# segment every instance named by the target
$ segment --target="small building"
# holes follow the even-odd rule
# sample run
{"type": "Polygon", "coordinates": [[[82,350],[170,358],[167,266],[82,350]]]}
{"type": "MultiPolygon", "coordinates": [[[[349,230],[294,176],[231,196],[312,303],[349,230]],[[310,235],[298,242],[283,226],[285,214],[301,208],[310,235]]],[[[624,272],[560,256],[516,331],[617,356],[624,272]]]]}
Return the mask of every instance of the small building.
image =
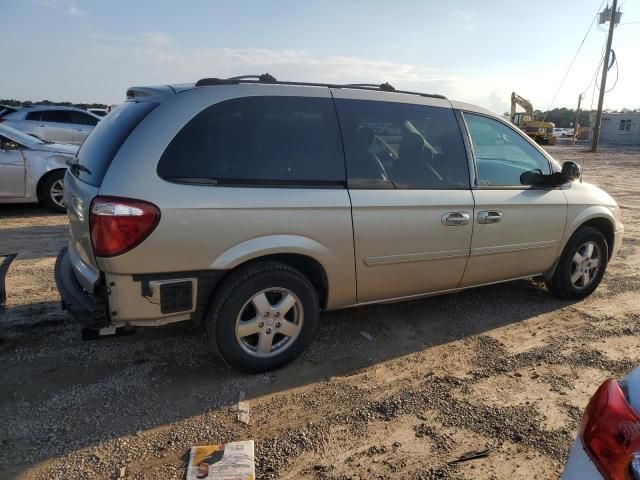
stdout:
{"type": "MultiPolygon", "coordinates": [[[[603,144],[622,145],[640,145],[640,112],[614,113],[609,113],[603,112],[602,117],[599,143],[603,144]]],[[[595,124],[595,112],[591,116],[591,125],[595,124]]]]}

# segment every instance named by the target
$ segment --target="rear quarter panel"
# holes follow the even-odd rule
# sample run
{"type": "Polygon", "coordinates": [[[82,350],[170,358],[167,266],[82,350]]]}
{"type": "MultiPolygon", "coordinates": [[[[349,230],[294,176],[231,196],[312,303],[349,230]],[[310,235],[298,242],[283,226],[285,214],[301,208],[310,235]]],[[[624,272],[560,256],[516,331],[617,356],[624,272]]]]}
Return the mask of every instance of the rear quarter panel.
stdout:
{"type": "Polygon", "coordinates": [[[232,268],[246,261],[271,253],[300,253],[314,258],[324,267],[329,286],[327,308],[335,308],[355,303],[355,277],[351,212],[348,191],[342,188],[260,188],[187,185],[165,181],[156,174],[157,163],[170,141],[191,118],[210,105],[225,99],[254,95],[330,97],[329,89],[314,87],[292,87],[288,89],[266,85],[236,85],[198,88],[181,92],[160,105],[140,124],[123,144],[106,174],[99,194],[136,198],[152,202],[161,209],[161,219],[157,228],[142,244],[122,255],[108,259],[98,259],[99,268],[106,273],[134,274],[212,269],[221,270],[232,268]]]}

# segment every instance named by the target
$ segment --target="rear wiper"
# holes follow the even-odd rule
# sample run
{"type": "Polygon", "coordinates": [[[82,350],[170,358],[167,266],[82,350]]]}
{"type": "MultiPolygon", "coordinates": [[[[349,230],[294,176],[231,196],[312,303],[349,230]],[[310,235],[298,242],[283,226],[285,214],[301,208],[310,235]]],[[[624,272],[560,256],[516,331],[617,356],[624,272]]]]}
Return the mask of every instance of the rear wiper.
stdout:
{"type": "Polygon", "coordinates": [[[165,175],[164,179],[170,181],[178,183],[196,184],[205,185],[218,185],[219,181],[214,178],[192,177],[167,176],[166,176],[165,175]]]}
{"type": "Polygon", "coordinates": [[[81,164],[78,163],[78,161],[67,160],[65,163],[71,170],[74,175],[77,175],[79,171],[81,171],[91,175],[91,171],[85,166],[81,164]]]}

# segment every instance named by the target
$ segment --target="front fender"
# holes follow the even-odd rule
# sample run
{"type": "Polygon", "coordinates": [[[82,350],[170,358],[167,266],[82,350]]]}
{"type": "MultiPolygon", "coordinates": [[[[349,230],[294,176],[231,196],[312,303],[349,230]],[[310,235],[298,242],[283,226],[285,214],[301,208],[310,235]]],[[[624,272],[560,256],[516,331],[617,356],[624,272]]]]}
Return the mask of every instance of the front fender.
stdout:
{"type": "Polygon", "coordinates": [[[621,224],[617,221],[611,208],[606,206],[598,205],[593,205],[585,208],[574,215],[566,227],[561,247],[561,251],[562,251],[571,237],[577,230],[581,226],[590,220],[603,218],[607,220],[611,223],[612,229],[615,232],[622,228],[621,224]]]}
{"type": "Polygon", "coordinates": [[[58,153],[38,151],[31,151],[25,150],[23,154],[25,158],[26,172],[26,196],[36,198],[38,193],[38,188],[43,177],[50,172],[56,170],[66,170],[66,161],[73,158],[73,156],[58,153]]]}
{"type": "MultiPolygon", "coordinates": [[[[590,220],[603,218],[609,221],[613,227],[614,235],[622,228],[609,207],[597,205],[599,206],[591,206],[584,209],[575,214],[566,227],[560,247],[559,254],[551,268],[544,273],[541,277],[546,281],[552,278],[559,262],[560,256],[569,240],[576,231],[583,225],[590,220]]],[[[611,250],[610,257],[614,255],[619,246],[619,240],[615,238],[614,245],[610,246],[611,250]]]]}

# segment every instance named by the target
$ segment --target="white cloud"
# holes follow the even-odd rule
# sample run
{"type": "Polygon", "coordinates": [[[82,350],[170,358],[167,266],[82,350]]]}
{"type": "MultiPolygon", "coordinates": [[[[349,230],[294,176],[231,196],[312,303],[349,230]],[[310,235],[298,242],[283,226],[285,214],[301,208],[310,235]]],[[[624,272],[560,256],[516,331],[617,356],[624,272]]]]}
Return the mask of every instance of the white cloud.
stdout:
{"type": "Polygon", "coordinates": [[[476,15],[474,13],[464,10],[457,9],[451,12],[451,14],[455,17],[461,18],[462,19],[468,22],[470,22],[474,19],[476,15]]]}
{"type": "Polygon", "coordinates": [[[59,5],[57,0],[36,0],[35,4],[42,6],[54,8],[57,8],[59,5]]]}
{"type": "Polygon", "coordinates": [[[166,34],[157,32],[150,32],[148,33],[144,33],[134,37],[134,40],[152,45],[157,45],[161,46],[164,45],[168,45],[172,42],[172,37],[166,34]]]}
{"type": "Polygon", "coordinates": [[[462,20],[463,28],[468,31],[474,31],[477,27],[475,20],[477,16],[475,13],[467,10],[462,10],[459,9],[451,11],[452,16],[462,20]]]}
{"type": "MultiPolygon", "coordinates": [[[[145,32],[127,36],[90,35],[86,42],[61,44],[47,52],[47,61],[54,67],[45,83],[40,82],[40,61],[29,61],[20,69],[11,69],[3,73],[5,84],[14,86],[11,92],[4,92],[17,98],[36,100],[46,98],[63,101],[96,101],[114,103],[122,100],[129,86],[192,82],[204,77],[217,77],[224,78],[238,75],[270,73],[279,79],[328,83],[377,83],[388,82],[400,89],[442,94],[451,99],[477,104],[500,114],[509,109],[509,97],[513,90],[532,100],[537,109],[546,109],[555,88],[540,89],[540,85],[550,84],[549,72],[561,71],[564,67],[559,60],[550,62],[545,69],[534,70],[511,64],[479,70],[433,68],[381,59],[339,55],[321,56],[305,49],[223,48],[184,48],[178,40],[163,32],[145,32]],[[81,66],[82,82],[78,81],[78,66],[81,66]]],[[[638,106],[625,97],[622,80],[609,98],[608,106],[638,106]]],[[[566,88],[567,93],[560,95],[555,105],[573,106],[575,96],[572,88],[566,88]]],[[[580,80],[579,88],[583,88],[583,78],[593,75],[576,67],[575,77],[580,80]]],[[[8,63],[19,62],[18,52],[9,51],[8,63]]]]}
{"type": "MultiPolygon", "coordinates": [[[[21,90],[27,90],[21,96],[36,100],[42,98],[76,101],[99,101],[110,103],[121,101],[128,87],[135,85],[165,84],[191,82],[208,76],[224,78],[238,75],[270,73],[278,79],[327,83],[379,83],[388,82],[400,89],[443,94],[453,99],[478,103],[501,114],[505,109],[497,99],[504,95],[506,106],[507,93],[498,95],[497,80],[462,76],[443,70],[390,61],[347,56],[317,56],[307,50],[286,49],[182,48],[174,44],[170,35],[153,31],[132,36],[114,37],[94,35],[83,45],[69,44],[55,50],[50,59],[56,70],[46,84],[21,82],[21,90]],[[77,82],[77,77],[68,78],[65,72],[77,72],[77,65],[82,65],[82,82],[77,82]],[[69,85],[74,86],[70,94],[69,85]]],[[[22,72],[21,79],[30,78],[29,72],[22,72]]],[[[17,77],[12,83],[19,84],[17,77]]]]}
{"type": "Polygon", "coordinates": [[[87,13],[72,4],[68,6],[67,10],[67,14],[71,16],[75,16],[79,17],[87,15],[85,14],[87,13]]]}
{"type": "Polygon", "coordinates": [[[77,7],[75,0],[35,0],[35,4],[42,7],[51,8],[63,12],[67,15],[77,17],[82,17],[86,16],[86,12],[77,7]]]}

